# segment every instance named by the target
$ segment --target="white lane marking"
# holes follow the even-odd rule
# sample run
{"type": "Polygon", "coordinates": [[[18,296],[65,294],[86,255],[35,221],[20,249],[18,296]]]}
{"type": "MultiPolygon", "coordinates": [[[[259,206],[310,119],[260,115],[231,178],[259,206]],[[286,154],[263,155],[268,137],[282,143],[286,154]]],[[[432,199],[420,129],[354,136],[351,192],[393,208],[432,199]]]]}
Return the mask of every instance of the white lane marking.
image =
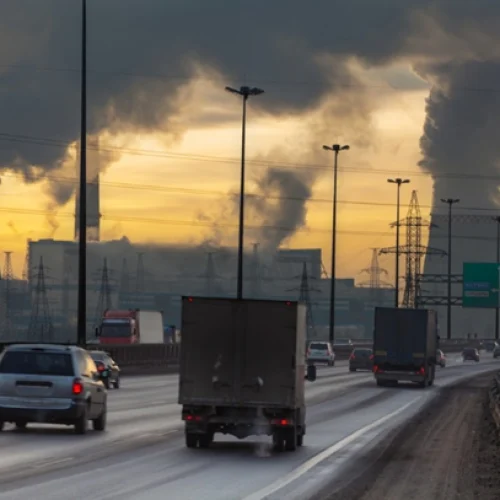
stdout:
{"type": "Polygon", "coordinates": [[[283,478],[260,490],[244,498],[243,500],[263,500],[273,493],[275,493],[291,483],[306,473],[321,462],[338,452],[365,434],[400,414],[422,398],[420,396],[401,407],[397,410],[356,431],[305,462],[283,478]]]}

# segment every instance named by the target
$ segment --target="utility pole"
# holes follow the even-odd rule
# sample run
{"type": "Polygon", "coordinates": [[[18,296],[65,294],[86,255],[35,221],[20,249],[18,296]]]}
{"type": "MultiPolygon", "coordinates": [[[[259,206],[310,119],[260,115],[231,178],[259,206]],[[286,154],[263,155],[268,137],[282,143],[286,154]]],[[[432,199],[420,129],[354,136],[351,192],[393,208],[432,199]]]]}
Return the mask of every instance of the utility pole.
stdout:
{"type": "Polygon", "coordinates": [[[87,108],[86,95],[87,77],[86,73],[87,69],[87,55],[86,50],[87,23],[86,0],[82,0],[81,67],[81,100],[80,153],[79,220],[79,256],[78,279],[78,307],[77,330],[77,343],[82,346],[86,345],[87,327],[87,299],[86,295],[87,281],[87,268],[86,264],[87,250],[87,194],[86,190],[87,184],[86,151],[87,125],[86,108],[87,108]]]}
{"type": "Polygon", "coordinates": [[[243,98],[242,132],[241,172],[240,185],[240,199],[239,222],[238,251],[237,280],[237,299],[242,299],[243,291],[243,257],[244,235],[244,207],[245,185],[245,166],[246,132],[246,109],[248,98],[251,96],[257,96],[263,94],[264,90],[254,87],[243,86],[238,89],[226,86],[225,90],[231,93],[239,95],[243,98]]]}
{"type": "Polygon", "coordinates": [[[452,258],[452,206],[461,200],[449,198],[447,199],[441,199],[441,202],[448,204],[449,208],[448,229],[448,269],[447,292],[447,339],[450,340],[451,338],[451,290],[452,258]]]}
{"type": "MultiPolygon", "coordinates": [[[[500,266],[500,215],[493,218],[497,223],[497,231],[496,252],[496,260],[497,266],[500,266]]],[[[495,312],[495,339],[497,340],[499,339],[500,321],[499,306],[498,303],[495,312]]]]}
{"type": "Polygon", "coordinates": [[[336,270],[336,246],[337,224],[337,195],[338,173],[338,156],[340,151],[350,150],[350,145],[345,145],[343,146],[336,144],[332,146],[323,145],[323,149],[327,151],[334,151],[334,168],[333,191],[333,213],[332,242],[331,274],[330,304],[329,325],[329,340],[333,345],[334,339],[335,311],[336,288],[335,290],[336,270]]]}
{"type": "Polygon", "coordinates": [[[402,184],[406,184],[410,182],[410,179],[395,178],[386,180],[390,183],[395,183],[397,186],[397,205],[396,228],[396,236],[395,259],[395,308],[399,308],[399,268],[400,246],[400,189],[402,184]]]}

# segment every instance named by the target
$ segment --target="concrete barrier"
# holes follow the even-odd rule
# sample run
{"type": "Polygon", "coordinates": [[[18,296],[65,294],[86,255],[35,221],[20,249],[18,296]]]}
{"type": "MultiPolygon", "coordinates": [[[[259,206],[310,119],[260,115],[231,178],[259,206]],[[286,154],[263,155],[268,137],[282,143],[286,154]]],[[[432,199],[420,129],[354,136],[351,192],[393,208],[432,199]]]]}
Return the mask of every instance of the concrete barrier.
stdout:
{"type": "MultiPolygon", "coordinates": [[[[104,345],[90,344],[86,347],[90,350],[99,349],[107,351],[119,365],[124,375],[139,375],[177,373],[180,356],[180,350],[181,346],[178,344],[146,344],[124,345],[104,345]]],[[[440,347],[445,353],[453,353],[460,352],[465,347],[473,347],[480,348],[480,340],[455,339],[450,341],[446,340],[440,340],[440,347]]],[[[334,348],[337,360],[347,360],[351,352],[353,347],[347,346],[338,346],[334,348]]],[[[372,342],[354,341],[354,347],[372,347],[372,342]]],[[[0,344],[0,352],[2,351],[6,344],[0,344]]]]}
{"type": "MultiPolygon", "coordinates": [[[[107,346],[89,345],[88,348],[93,349],[99,348],[107,351],[116,361],[122,369],[124,374],[136,375],[145,374],[158,374],[177,373],[181,345],[157,344],[138,344],[134,345],[107,346]]],[[[449,341],[443,340],[439,343],[441,348],[445,353],[452,353],[461,352],[464,347],[479,347],[479,341],[455,340],[449,341]]],[[[349,346],[338,346],[334,348],[337,360],[347,360],[353,348],[349,346]]],[[[372,347],[372,342],[355,342],[353,347],[372,347]]]]}

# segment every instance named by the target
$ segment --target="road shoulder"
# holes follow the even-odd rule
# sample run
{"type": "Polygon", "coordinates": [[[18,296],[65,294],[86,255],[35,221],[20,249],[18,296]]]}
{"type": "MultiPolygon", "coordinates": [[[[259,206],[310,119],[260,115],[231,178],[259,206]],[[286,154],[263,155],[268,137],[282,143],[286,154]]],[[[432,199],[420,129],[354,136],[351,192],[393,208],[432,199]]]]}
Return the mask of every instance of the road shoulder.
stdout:
{"type": "Polygon", "coordinates": [[[500,451],[497,434],[493,429],[487,403],[487,389],[491,385],[492,373],[476,377],[465,382],[441,389],[439,396],[423,411],[388,438],[389,444],[382,450],[374,450],[352,465],[352,482],[327,499],[332,500],[366,500],[376,498],[387,500],[414,499],[471,500],[479,497],[483,500],[500,499],[500,480],[495,472],[500,464],[500,451]],[[360,470],[365,470],[360,476],[355,472],[360,470]]]}

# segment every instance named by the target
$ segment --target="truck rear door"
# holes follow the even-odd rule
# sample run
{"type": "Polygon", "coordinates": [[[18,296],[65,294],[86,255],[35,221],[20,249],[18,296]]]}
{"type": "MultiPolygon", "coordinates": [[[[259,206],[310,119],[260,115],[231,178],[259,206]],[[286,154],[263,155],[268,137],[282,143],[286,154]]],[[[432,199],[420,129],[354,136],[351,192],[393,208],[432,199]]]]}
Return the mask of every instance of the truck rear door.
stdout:
{"type": "Polygon", "coordinates": [[[241,404],[257,405],[267,407],[283,406],[292,407],[294,403],[295,393],[295,383],[296,349],[297,307],[296,303],[276,301],[253,301],[245,301],[245,316],[242,333],[240,349],[240,373],[237,398],[241,404]]]}
{"type": "Polygon", "coordinates": [[[376,312],[375,345],[374,355],[376,364],[388,363],[392,365],[401,365],[399,366],[419,364],[425,359],[426,345],[427,314],[425,310],[392,309],[378,308],[376,312]]]}
{"type": "Polygon", "coordinates": [[[230,300],[214,299],[194,298],[183,298],[182,316],[181,369],[180,375],[179,404],[228,404],[234,402],[235,364],[236,360],[233,330],[234,330],[234,303],[230,300]]]}

